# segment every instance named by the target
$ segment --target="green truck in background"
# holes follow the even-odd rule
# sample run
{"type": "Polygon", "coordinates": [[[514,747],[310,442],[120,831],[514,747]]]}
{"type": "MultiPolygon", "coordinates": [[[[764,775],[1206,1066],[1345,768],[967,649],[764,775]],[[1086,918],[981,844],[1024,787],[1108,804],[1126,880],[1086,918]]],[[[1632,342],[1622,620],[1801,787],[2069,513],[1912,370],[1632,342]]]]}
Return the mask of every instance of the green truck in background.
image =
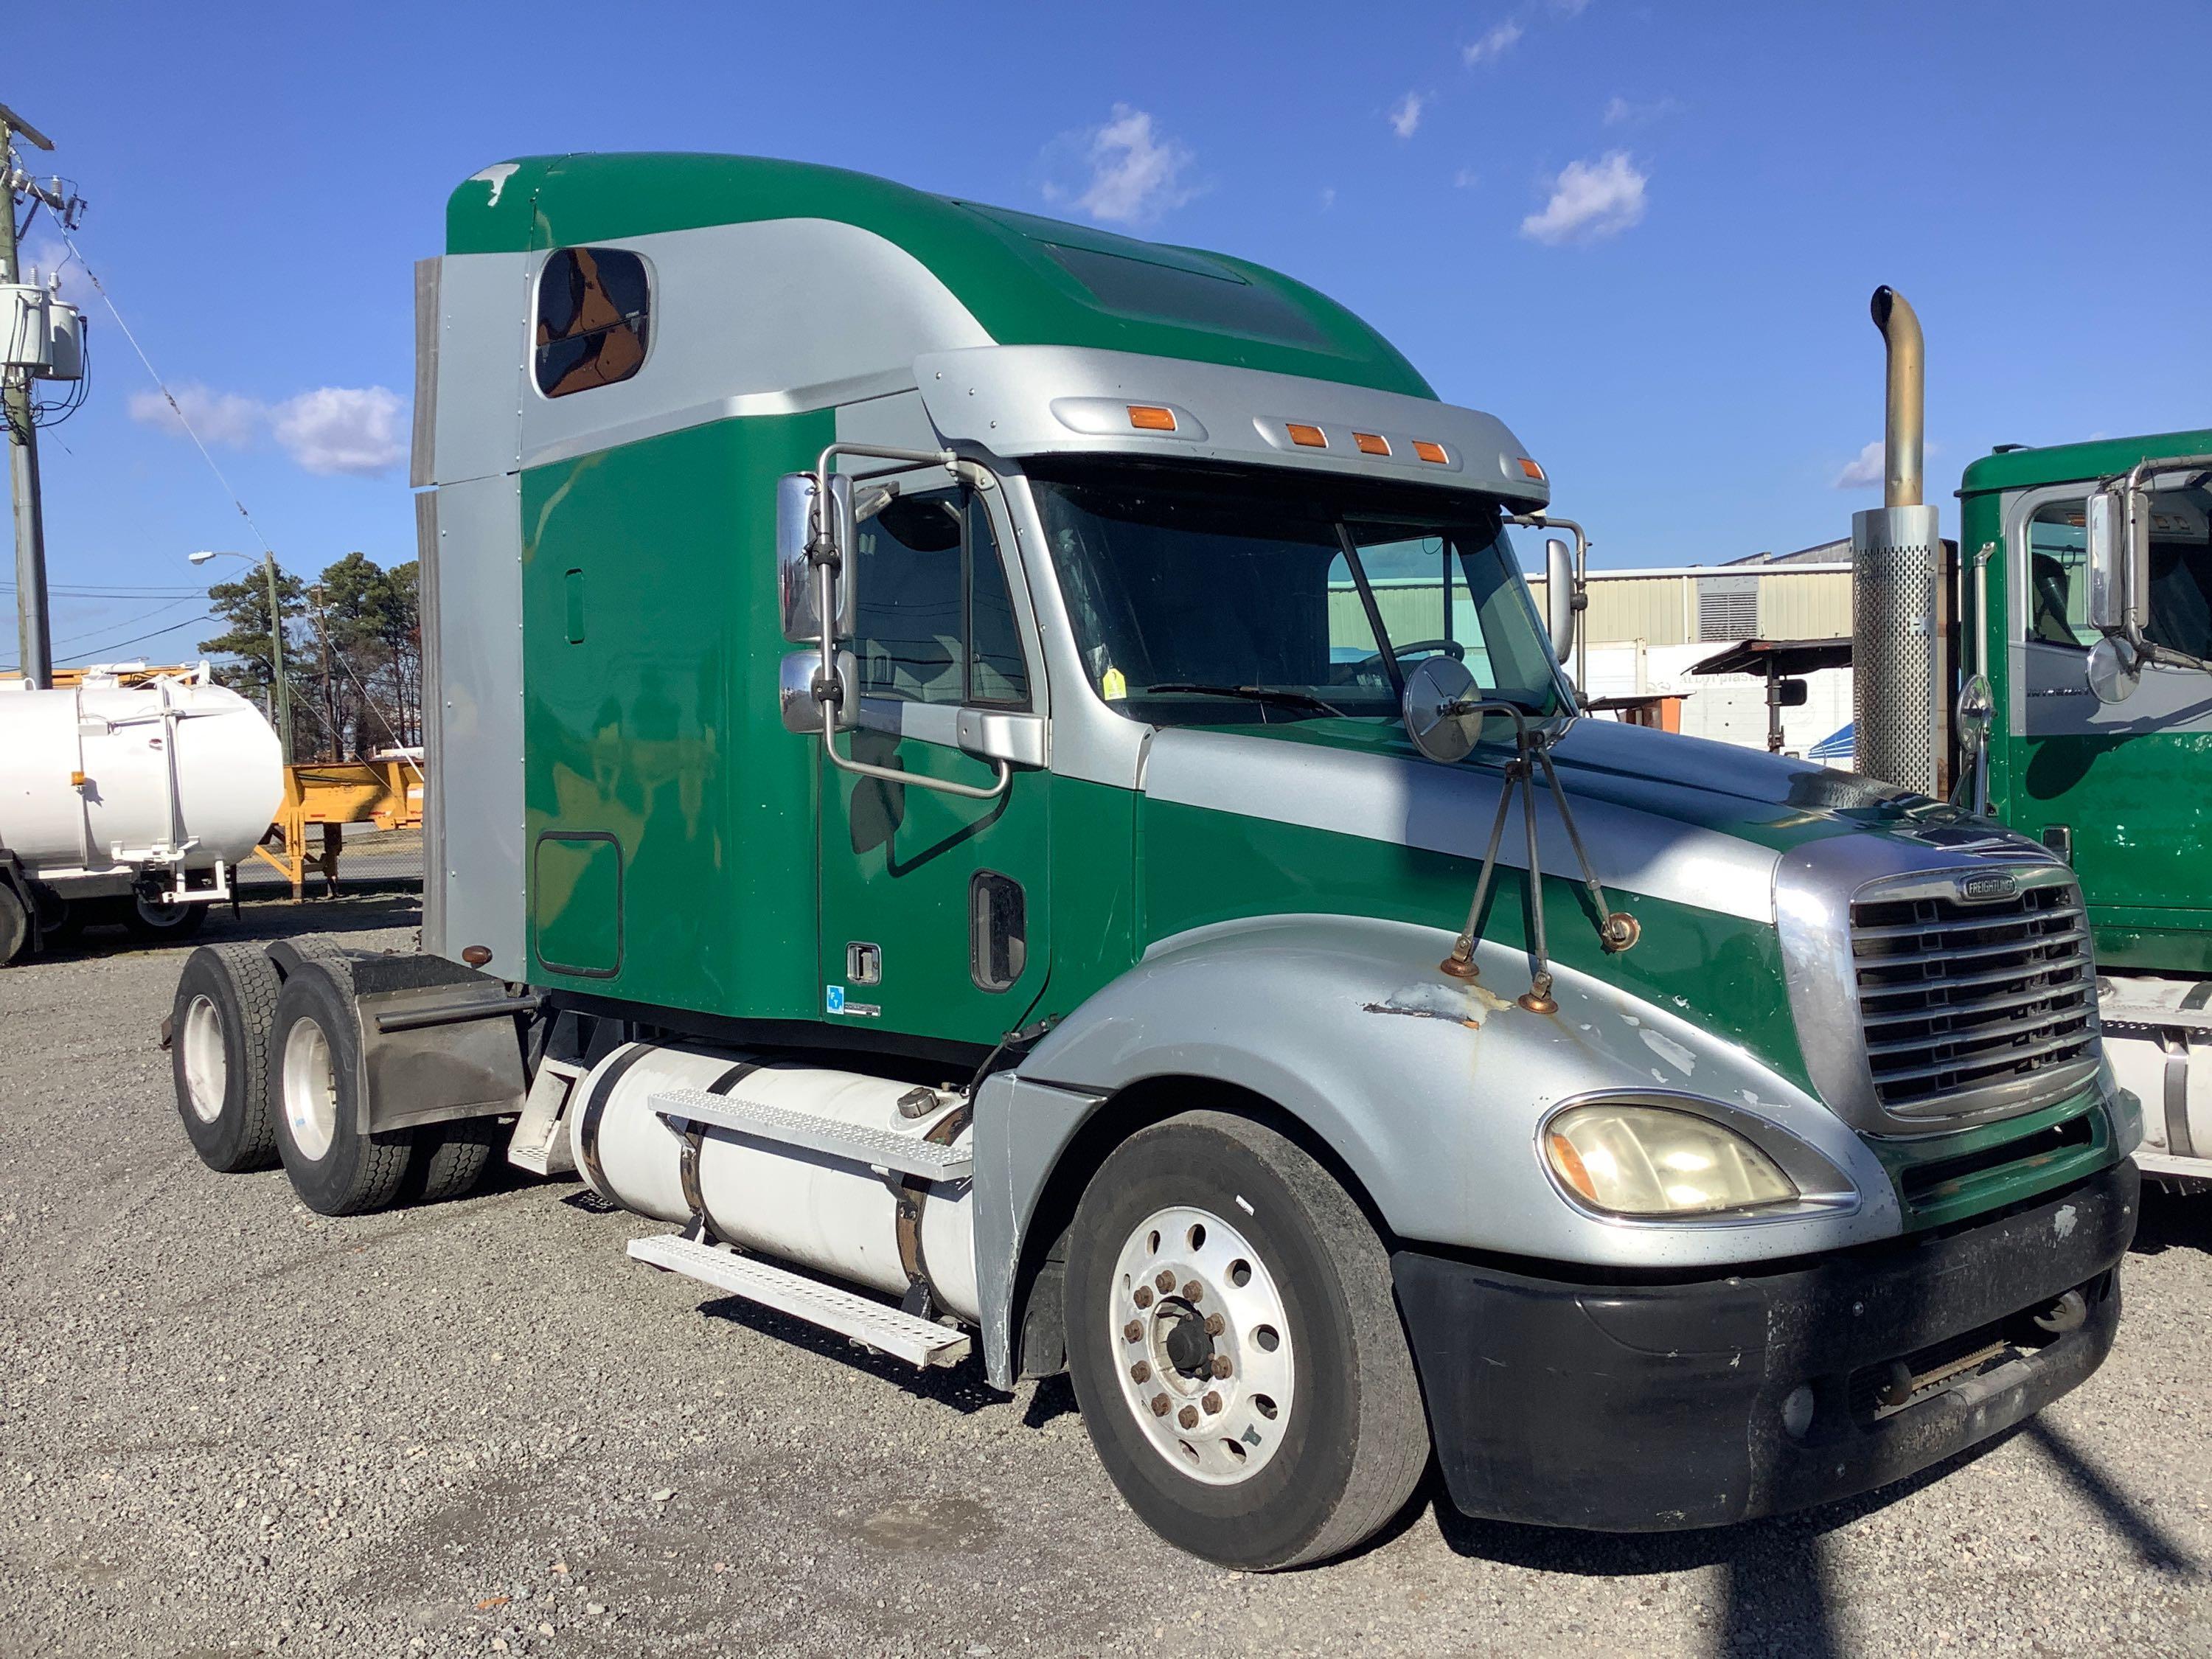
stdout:
{"type": "Polygon", "coordinates": [[[980,1357],[994,1387],[1067,1370],[1099,1456],[1135,1513],[1171,1541],[1224,1564],[1277,1568],[1347,1550],[1404,1507],[1432,1455],[1461,1510],[1548,1525],[1636,1531],[1727,1523],[1870,1489],[1998,1433],[2090,1376],[2110,1348],[2136,1201],[2137,1105],[2104,1064],[2076,879],[2060,857],[1934,799],[1808,765],[1583,717],[1566,675],[1575,562],[1543,468],[1498,419],[1444,403],[1389,343],[1338,304],[1272,270],[802,165],[716,155],[530,158],[485,168],[453,194],[445,255],[419,264],[415,472],[426,606],[428,872],[420,952],[378,956],[316,939],[195,952],[171,1019],[180,1119],[211,1167],[283,1165],[307,1205],[335,1215],[465,1189],[495,1154],[665,1224],[629,1254],[926,1366],[980,1357]],[[1552,530],[1548,620],[1524,582],[1513,530],[1552,530]]]}
{"type": "Polygon", "coordinates": [[[2075,872],[2093,935],[2106,1053],[2118,1081],[2143,1103],[2146,1133],[2135,1159],[2156,1181],[2188,1191],[2212,1183],[2212,429],[2187,430],[2035,448],[2007,444],[1966,468],[1955,556],[1934,535],[1935,508],[1919,505],[1921,331],[1908,303],[1882,288],[1872,310],[1892,349],[1887,507],[1858,515],[1855,528],[1855,708],[1860,770],[1952,799],[2040,842],[2075,872]]]}

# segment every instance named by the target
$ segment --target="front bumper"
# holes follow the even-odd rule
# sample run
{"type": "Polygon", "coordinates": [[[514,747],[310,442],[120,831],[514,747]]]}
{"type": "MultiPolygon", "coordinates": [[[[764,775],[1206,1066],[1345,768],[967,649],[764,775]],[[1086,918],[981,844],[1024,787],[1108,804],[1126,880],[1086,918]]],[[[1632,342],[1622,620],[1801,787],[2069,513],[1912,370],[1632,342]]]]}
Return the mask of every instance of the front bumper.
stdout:
{"type": "Polygon", "coordinates": [[[2094,1373],[2110,1348],[2120,1308],[2117,1267],[2136,1228],[2140,1176],[2127,1160],[1997,1219],[1839,1253],[1790,1270],[1662,1284],[1604,1285],[1541,1278],[1410,1249],[1393,1255],[1394,1278],[1424,1385],[1437,1452],[1455,1505],[1472,1516],[1613,1532],[1662,1530],[1728,1523],[1842,1498],[1905,1477],[2020,1422],[2094,1373]],[[2087,1305],[2078,1327],[2053,1337],[2028,1316],[2078,1289],[2087,1305]],[[1810,1389],[1810,1423],[1785,1426],[1784,1403],[1802,1386],[1810,1389]]]}

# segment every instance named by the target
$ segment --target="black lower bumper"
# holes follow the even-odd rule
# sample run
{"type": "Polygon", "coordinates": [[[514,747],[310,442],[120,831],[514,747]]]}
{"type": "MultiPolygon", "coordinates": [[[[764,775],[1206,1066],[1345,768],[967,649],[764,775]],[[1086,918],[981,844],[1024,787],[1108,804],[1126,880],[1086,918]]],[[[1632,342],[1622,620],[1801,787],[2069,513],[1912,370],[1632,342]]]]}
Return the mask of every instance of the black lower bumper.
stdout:
{"type": "Polygon", "coordinates": [[[1845,1251],[1784,1271],[1667,1284],[1599,1285],[1538,1277],[1410,1249],[1393,1255],[1396,1290],[1415,1350],[1438,1457],[1455,1505],[1468,1514],[1502,1520],[1611,1531],[1662,1530],[1727,1523],[1848,1497],[1910,1474],[2016,1424],[2089,1376],[2108,1352],[2120,1308],[2117,1267],[2136,1228],[2139,1176],[2127,1162],[1993,1222],[1845,1251]],[[2074,1328],[2049,1333],[2033,1320],[2071,1290],[2082,1293],[2074,1328]]]}

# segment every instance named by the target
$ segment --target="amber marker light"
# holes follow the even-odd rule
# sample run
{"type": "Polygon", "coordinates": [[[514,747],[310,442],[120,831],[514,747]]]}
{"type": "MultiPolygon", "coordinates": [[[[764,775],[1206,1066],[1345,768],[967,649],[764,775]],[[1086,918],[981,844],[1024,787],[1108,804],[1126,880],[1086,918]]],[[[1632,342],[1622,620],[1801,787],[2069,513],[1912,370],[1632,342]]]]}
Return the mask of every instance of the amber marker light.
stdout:
{"type": "Polygon", "coordinates": [[[1285,428],[1293,444],[1302,447],[1327,448],[1328,441],[1325,434],[1318,427],[1309,424],[1289,422],[1285,428]]]}
{"type": "Polygon", "coordinates": [[[1430,441],[1415,440],[1413,447],[1415,454],[1421,461],[1440,465],[1448,463],[1448,456],[1443,446],[1430,441]]]}
{"type": "Polygon", "coordinates": [[[1173,411],[1166,407],[1146,405],[1128,405],[1127,412],[1131,426],[1135,429],[1171,432],[1177,430],[1177,422],[1173,411]]]}
{"type": "Polygon", "coordinates": [[[1586,1200],[1593,1203],[1598,1201],[1595,1186],[1578,1153],[1564,1135],[1553,1132],[1547,1136],[1547,1146],[1553,1168],[1563,1180],[1586,1200]]]}
{"type": "Polygon", "coordinates": [[[1522,457],[1518,459],[1518,465],[1525,477],[1540,482],[1547,480],[1545,471],[1540,465],[1530,458],[1522,457]]]}
{"type": "Polygon", "coordinates": [[[1392,452],[1387,438],[1378,434],[1354,431],[1353,435],[1356,447],[1361,453],[1388,457],[1392,452]]]}

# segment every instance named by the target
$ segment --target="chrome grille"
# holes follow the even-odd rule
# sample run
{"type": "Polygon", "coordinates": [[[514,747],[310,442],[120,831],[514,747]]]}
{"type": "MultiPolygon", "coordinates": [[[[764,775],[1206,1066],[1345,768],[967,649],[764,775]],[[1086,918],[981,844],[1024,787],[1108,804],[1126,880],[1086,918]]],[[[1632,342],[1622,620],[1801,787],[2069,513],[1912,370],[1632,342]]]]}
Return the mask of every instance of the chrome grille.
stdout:
{"type": "Polygon", "coordinates": [[[1882,1111],[1900,1118],[1940,1118],[2003,1109],[2025,1110],[2063,1098],[2096,1075],[2099,1059],[2088,924],[2076,886],[2036,872],[2007,897],[1968,902],[1949,884],[1916,881],[1908,891],[1865,890],[1851,907],[1851,942],[1857,996],[1875,1098],[1882,1111]]]}

